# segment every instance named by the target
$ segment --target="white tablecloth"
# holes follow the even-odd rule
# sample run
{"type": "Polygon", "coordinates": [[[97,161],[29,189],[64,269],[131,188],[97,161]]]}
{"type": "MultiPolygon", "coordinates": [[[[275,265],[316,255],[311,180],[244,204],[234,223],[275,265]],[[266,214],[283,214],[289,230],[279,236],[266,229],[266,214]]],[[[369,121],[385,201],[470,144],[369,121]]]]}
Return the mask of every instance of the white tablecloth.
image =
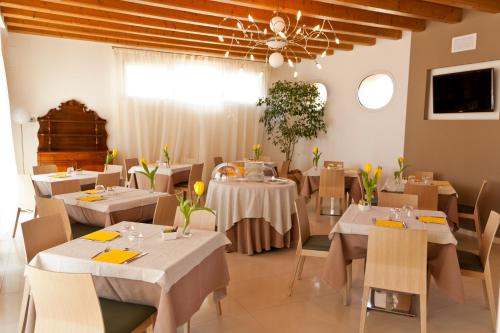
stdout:
{"type": "MultiPolygon", "coordinates": [[[[394,177],[390,177],[386,179],[386,180],[383,187],[382,186],[381,191],[396,192],[402,193],[404,192],[404,188],[407,181],[405,180],[398,184],[396,183],[394,177]]],[[[457,193],[455,189],[450,185],[445,185],[447,186],[438,186],[438,194],[443,195],[457,195],[457,193]]]]}
{"type": "MultiPolygon", "coordinates": [[[[170,176],[178,172],[188,171],[191,170],[191,164],[175,164],[177,165],[172,165],[169,167],[159,167],[157,173],[157,174],[161,174],[170,176]]],[[[128,173],[133,174],[137,172],[138,171],[144,171],[143,167],[138,165],[133,167],[128,170],[128,173]]],[[[154,169],[155,166],[149,166],[150,169],[154,169]]]]}
{"type": "Polygon", "coordinates": [[[62,178],[52,178],[56,173],[45,174],[33,175],[31,177],[38,191],[42,195],[52,195],[51,190],[51,183],[69,180],[79,179],[80,185],[86,185],[95,184],[97,176],[100,172],[90,171],[78,171],[75,175],[69,176],[62,178]]]}
{"type": "MultiPolygon", "coordinates": [[[[363,211],[359,210],[358,205],[351,204],[329,234],[330,239],[334,237],[334,233],[350,234],[365,235],[369,235],[369,229],[375,225],[373,219],[388,219],[390,214],[390,208],[386,207],[379,207],[373,206],[369,211],[363,211]]],[[[418,216],[433,216],[446,218],[446,214],[439,211],[413,210],[412,217],[404,217],[403,220],[409,229],[420,229],[427,230],[428,236],[428,242],[440,244],[451,244],[456,245],[457,241],[451,232],[448,224],[422,223],[415,218],[418,216]]]]}
{"type": "MultiPolygon", "coordinates": [[[[303,176],[316,177],[320,177],[320,173],[322,168],[318,167],[318,168],[313,167],[303,172],[303,176]]],[[[351,177],[356,178],[358,175],[358,170],[354,168],[344,168],[344,177],[351,177]]]]}
{"type": "Polygon", "coordinates": [[[234,181],[232,180],[225,181],[211,180],[209,184],[207,193],[206,206],[213,209],[217,212],[217,226],[219,231],[227,231],[235,224],[243,219],[250,218],[264,218],[279,234],[283,235],[292,229],[292,215],[295,211],[294,206],[294,201],[297,195],[296,185],[294,181],[287,180],[282,184],[273,184],[262,182],[234,181]]]}
{"type": "Polygon", "coordinates": [[[167,193],[156,192],[152,193],[146,190],[142,190],[123,187],[114,187],[114,191],[109,191],[103,194],[97,194],[104,197],[104,200],[89,202],[78,200],[78,198],[86,196],[94,196],[94,194],[87,194],[83,192],[79,192],[56,195],[55,198],[63,200],[66,205],[77,206],[103,213],[110,213],[127,209],[149,205],[156,204],[158,197],[168,195],[167,193]]]}
{"type": "Polygon", "coordinates": [[[128,240],[126,234],[112,241],[104,243],[90,241],[82,239],[77,239],[41,252],[31,260],[30,265],[43,269],[57,272],[78,273],[89,273],[95,276],[110,277],[134,280],[159,284],[167,293],[170,287],[174,284],[215,250],[230,243],[223,233],[199,230],[192,230],[191,238],[183,238],[167,241],[162,240],[161,235],[164,226],[129,222],[122,222],[105,229],[118,231],[122,230],[125,223],[134,225],[136,231],[141,232],[144,237],[142,245],[138,250],[149,254],[127,264],[115,264],[96,261],[89,259],[107,247],[122,249],[128,247],[136,251],[136,243],[128,240]]]}

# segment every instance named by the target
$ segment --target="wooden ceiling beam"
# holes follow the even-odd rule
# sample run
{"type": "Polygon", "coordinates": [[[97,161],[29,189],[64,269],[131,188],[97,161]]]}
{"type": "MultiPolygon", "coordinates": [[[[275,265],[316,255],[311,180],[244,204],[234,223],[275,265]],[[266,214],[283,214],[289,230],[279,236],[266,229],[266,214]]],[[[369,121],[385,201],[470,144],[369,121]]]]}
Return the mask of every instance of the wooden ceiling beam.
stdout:
{"type": "MultiPolygon", "coordinates": [[[[251,14],[255,21],[263,23],[268,23],[277,4],[276,0],[240,0],[230,1],[224,0],[222,5],[217,5],[210,0],[123,0],[121,8],[137,9],[141,6],[147,6],[155,8],[158,10],[167,10],[185,11],[201,15],[221,17],[236,17],[241,20],[248,21],[248,14],[251,14]]],[[[323,19],[361,24],[375,27],[394,28],[415,31],[424,31],[426,22],[423,20],[419,19],[369,11],[360,9],[333,5],[326,5],[322,13],[318,11],[313,16],[310,12],[306,12],[310,17],[304,16],[301,23],[311,26],[321,24],[323,19]]],[[[96,1],[114,6],[117,0],[86,0],[89,1],[96,1]]],[[[288,12],[296,13],[301,7],[302,1],[300,1],[300,5],[296,4],[293,9],[287,9],[288,12]]]]}
{"type": "Polygon", "coordinates": [[[457,23],[461,21],[463,13],[462,9],[455,7],[442,4],[431,3],[423,0],[393,0],[389,1],[383,0],[321,0],[313,1],[309,0],[299,1],[290,0],[281,3],[284,7],[288,7],[290,3],[298,3],[304,6],[304,11],[319,11],[323,8],[325,4],[332,4],[373,11],[377,12],[424,19],[438,21],[446,23],[457,23]],[[322,5],[318,4],[318,1],[325,3],[322,5]]]}
{"type": "Polygon", "coordinates": [[[435,4],[439,4],[453,6],[462,8],[488,12],[493,13],[500,13],[500,0],[425,0],[435,4]]]}
{"type": "MultiPolygon", "coordinates": [[[[1,11],[5,18],[26,20],[56,24],[59,23],[67,25],[88,28],[97,28],[108,31],[123,32],[140,35],[169,37],[188,40],[201,40],[209,42],[215,42],[218,44],[224,44],[218,40],[217,30],[213,30],[211,34],[200,35],[187,32],[172,30],[165,30],[133,26],[119,23],[111,23],[93,20],[68,17],[68,16],[40,13],[29,11],[9,8],[5,8],[1,11]]],[[[332,41],[328,43],[322,40],[312,40],[308,45],[314,48],[319,48],[323,49],[330,48],[335,48],[347,50],[352,50],[352,45],[341,44],[337,45],[332,41]]],[[[243,38],[239,39],[242,44],[248,44],[250,40],[243,38]]],[[[230,38],[228,34],[221,32],[222,37],[230,38]]],[[[227,46],[228,39],[225,44],[227,46]]]]}
{"type": "MultiPolygon", "coordinates": [[[[157,28],[168,30],[173,30],[206,34],[208,28],[216,28],[220,22],[219,18],[211,25],[205,22],[180,21],[174,17],[166,17],[137,15],[125,14],[113,9],[104,7],[98,9],[88,8],[84,8],[73,5],[46,2],[38,0],[0,0],[0,5],[2,9],[7,8],[30,10],[40,13],[54,14],[68,16],[77,18],[98,20],[113,23],[119,23],[137,26],[157,28]]],[[[400,39],[402,35],[400,30],[372,27],[341,22],[337,22],[334,27],[337,33],[346,33],[360,37],[367,37],[365,36],[393,39],[400,39]]],[[[263,30],[269,24],[258,24],[263,30]]],[[[330,36],[334,34],[330,31],[325,31],[330,36]]],[[[229,30],[238,31],[235,27],[229,30]]]]}

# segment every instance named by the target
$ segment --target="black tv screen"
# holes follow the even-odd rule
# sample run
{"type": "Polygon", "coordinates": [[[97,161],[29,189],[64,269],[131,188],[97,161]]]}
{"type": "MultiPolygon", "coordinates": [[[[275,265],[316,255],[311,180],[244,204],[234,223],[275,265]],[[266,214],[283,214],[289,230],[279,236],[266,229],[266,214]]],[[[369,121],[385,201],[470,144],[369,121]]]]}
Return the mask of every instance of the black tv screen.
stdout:
{"type": "Polygon", "coordinates": [[[494,111],[494,68],[477,70],[433,76],[433,111],[435,114],[456,113],[489,112],[494,111]]]}

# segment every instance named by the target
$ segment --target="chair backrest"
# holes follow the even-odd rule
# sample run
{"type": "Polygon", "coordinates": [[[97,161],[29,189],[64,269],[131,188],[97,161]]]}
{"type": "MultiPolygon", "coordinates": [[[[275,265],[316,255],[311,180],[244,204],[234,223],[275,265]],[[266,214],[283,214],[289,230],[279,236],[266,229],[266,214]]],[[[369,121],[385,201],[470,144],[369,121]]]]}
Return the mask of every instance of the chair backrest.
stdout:
{"type": "Polygon", "coordinates": [[[123,166],[121,165],[109,164],[104,170],[105,173],[119,173],[120,175],[121,178],[123,174],[123,166]]]}
{"type": "Polygon", "coordinates": [[[68,332],[89,333],[93,332],[100,333],[104,333],[105,329],[100,306],[93,282],[91,274],[73,273],[62,273],[46,271],[26,265],[26,275],[28,279],[35,306],[36,312],[35,332],[50,332],[57,333],[68,332]],[[86,306],[83,312],[82,306],[86,306]]]}
{"type": "Polygon", "coordinates": [[[125,173],[127,176],[127,180],[129,180],[131,175],[127,172],[133,167],[139,165],[139,161],[138,158],[130,158],[124,160],[125,169],[125,173]]]}
{"type": "Polygon", "coordinates": [[[60,194],[79,192],[81,191],[81,188],[80,181],[75,179],[70,179],[72,180],[65,180],[52,182],[50,183],[52,196],[60,194]]]}
{"type": "Polygon", "coordinates": [[[409,194],[395,193],[382,191],[378,193],[378,206],[384,207],[388,207],[401,208],[404,206],[410,206],[414,208],[418,208],[418,195],[414,194],[409,194]]]}
{"type": "Polygon", "coordinates": [[[413,230],[407,229],[403,230],[383,227],[372,227],[369,232],[365,273],[364,285],[376,288],[398,291],[415,294],[420,294],[426,292],[427,270],[427,230],[413,230]]]}
{"type": "Polygon", "coordinates": [[[342,161],[324,161],[323,166],[325,168],[329,168],[327,167],[332,166],[334,168],[344,168],[344,162],[342,161]]]}
{"type": "Polygon", "coordinates": [[[33,166],[33,175],[43,174],[54,173],[58,170],[56,165],[52,164],[48,165],[43,165],[33,166]]]}
{"type": "Polygon", "coordinates": [[[495,211],[491,211],[484,231],[482,235],[481,245],[480,246],[479,253],[483,266],[487,264],[492,247],[495,238],[495,234],[496,234],[500,224],[500,214],[495,211]]]}
{"type": "Polygon", "coordinates": [[[29,175],[19,174],[18,177],[18,208],[25,209],[34,210],[35,206],[35,202],[34,197],[36,193],[35,190],[34,185],[29,175]]]}
{"type": "Polygon", "coordinates": [[[60,215],[62,220],[64,229],[68,240],[72,239],[71,225],[67,211],[63,200],[51,198],[47,198],[36,196],[35,199],[38,211],[39,216],[42,217],[58,214],[60,215]]]}
{"type": "MultiPolygon", "coordinates": [[[[263,167],[262,168],[264,176],[269,177],[277,177],[278,175],[275,168],[265,164],[261,166],[263,167]]],[[[286,178],[285,176],[284,178],[286,178]]]]}
{"type": "Polygon", "coordinates": [[[287,160],[283,161],[280,171],[279,176],[279,177],[283,178],[287,178],[288,176],[290,164],[290,161],[288,160],[287,160]]]}
{"type": "Polygon", "coordinates": [[[26,259],[28,263],[40,252],[50,248],[64,243],[68,241],[67,235],[63,224],[63,220],[60,214],[52,214],[27,221],[21,224],[26,255],[26,259]]]}
{"type": "Polygon", "coordinates": [[[404,194],[416,194],[418,197],[418,209],[429,210],[438,210],[438,187],[432,185],[414,184],[410,184],[406,183],[404,189],[404,194]]]}
{"type": "Polygon", "coordinates": [[[271,157],[269,156],[262,155],[259,160],[265,162],[271,162],[271,157]]]}
{"type": "Polygon", "coordinates": [[[178,201],[176,196],[172,195],[162,196],[158,197],[153,219],[153,224],[172,226],[173,225],[177,209],[179,205],[179,201],[178,201]]]}
{"type": "Polygon", "coordinates": [[[217,156],[213,158],[214,162],[214,165],[215,167],[218,166],[218,165],[223,163],[223,160],[221,156],[217,156]]]}
{"type": "Polygon", "coordinates": [[[478,212],[480,207],[481,201],[482,197],[483,198],[485,190],[487,184],[487,180],[483,180],[482,185],[481,184],[480,190],[476,199],[475,206],[475,212],[478,212]]]}
{"type": "Polygon", "coordinates": [[[308,217],[307,208],[305,200],[303,196],[299,196],[299,197],[295,199],[295,208],[297,219],[299,231],[299,244],[302,248],[302,244],[309,239],[310,235],[310,226],[308,217]]]}
{"type": "Polygon", "coordinates": [[[426,177],[432,180],[434,179],[434,172],[430,171],[406,171],[405,174],[406,177],[413,176],[418,180],[422,180],[425,176],[426,177]]]}
{"type": "Polygon", "coordinates": [[[107,187],[119,186],[120,184],[121,173],[119,172],[115,172],[111,173],[101,173],[97,175],[96,185],[103,185],[107,187]]]}
{"type": "Polygon", "coordinates": [[[343,198],[345,195],[345,190],[344,169],[322,169],[320,172],[319,195],[320,197],[335,198],[343,198]]]}
{"type": "MultiPolygon", "coordinates": [[[[213,214],[207,211],[198,211],[192,212],[190,220],[190,229],[198,229],[211,231],[215,231],[216,227],[216,215],[213,214]]],[[[174,226],[182,228],[184,224],[184,218],[181,212],[177,208],[176,212],[174,226]]]]}
{"type": "Polygon", "coordinates": [[[193,187],[195,183],[195,182],[203,180],[202,179],[202,178],[204,163],[200,163],[196,164],[193,164],[190,171],[188,184],[189,186],[189,191],[193,191],[193,187]]]}
{"type": "MultiPolygon", "coordinates": [[[[168,186],[170,178],[170,176],[162,174],[157,173],[155,176],[155,182],[154,191],[157,192],[168,192],[168,186]]],[[[149,190],[150,188],[150,183],[149,178],[144,175],[140,173],[135,173],[137,182],[137,187],[138,189],[149,190]]]]}

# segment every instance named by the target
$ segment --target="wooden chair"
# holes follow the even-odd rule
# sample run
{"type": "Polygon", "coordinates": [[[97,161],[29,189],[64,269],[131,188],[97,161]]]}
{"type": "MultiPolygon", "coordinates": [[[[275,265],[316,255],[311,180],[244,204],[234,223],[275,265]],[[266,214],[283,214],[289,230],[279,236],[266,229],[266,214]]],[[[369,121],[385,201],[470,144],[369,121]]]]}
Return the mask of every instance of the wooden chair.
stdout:
{"type": "Polygon", "coordinates": [[[218,165],[223,163],[223,160],[221,156],[217,156],[213,158],[214,162],[214,167],[218,166],[218,165]]]}
{"type": "Polygon", "coordinates": [[[344,162],[342,161],[324,161],[323,166],[325,168],[329,168],[327,167],[331,166],[336,169],[343,169],[344,167],[344,162]]]}
{"type": "Polygon", "coordinates": [[[487,183],[485,179],[482,184],[476,199],[474,207],[461,204],[458,205],[458,217],[473,222],[475,227],[477,240],[480,249],[481,245],[481,238],[480,211],[479,209],[487,183]]]}
{"type": "Polygon", "coordinates": [[[288,178],[289,169],[290,165],[290,161],[286,160],[284,161],[283,162],[279,173],[279,177],[282,178],[288,178]]]}
{"type": "Polygon", "coordinates": [[[18,175],[18,206],[15,223],[13,229],[12,238],[15,238],[16,233],[21,211],[33,211],[34,215],[33,218],[36,218],[36,204],[34,200],[35,191],[34,190],[32,181],[28,175],[18,175]]]}
{"type": "Polygon", "coordinates": [[[457,250],[457,253],[462,275],[465,276],[482,280],[485,297],[490,309],[493,326],[494,328],[496,324],[496,301],[493,288],[491,267],[490,256],[493,243],[500,224],[500,214],[494,211],[491,211],[481,240],[479,251],[479,255],[467,251],[457,250]]]}
{"type": "Polygon", "coordinates": [[[82,236],[101,229],[103,228],[99,227],[81,223],[71,223],[63,200],[59,199],[49,198],[45,198],[36,196],[35,198],[39,213],[39,216],[42,217],[51,215],[56,214],[60,214],[63,224],[64,228],[68,241],[74,238],[78,238],[82,236]]]}
{"type": "Polygon", "coordinates": [[[296,266],[289,287],[289,297],[292,293],[296,278],[300,280],[304,264],[306,257],[315,257],[326,258],[332,242],[329,240],[328,235],[311,235],[307,209],[304,197],[300,196],[295,201],[295,209],[298,222],[299,236],[296,252],[296,256],[298,257],[296,266]]]}
{"type": "Polygon", "coordinates": [[[49,165],[43,165],[33,166],[33,175],[43,174],[56,173],[58,170],[56,165],[55,164],[51,164],[49,165]]]}
{"type": "MultiPolygon", "coordinates": [[[[216,215],[213,214],[207,211],[196,211],[191,214],[190,227],[192,229],[196,229],[212,231],[216,231],[216,215]]],[[[181,212],[177,209],[176,211],[174,225],[180,228],[182,228],[184,224],[184,218],[181,212]]]]}
{"type": "Polygon", "coordinates": [[[401,208],[404,206],[410,206],[414,208],[418,208],[418,195],[412,194],[393,193],[391,192],[380,191],[378,195],[378,206],[384,207],[388,207],[401,208]]]}
{"type": "Polygon", "coordinates": [[[432,185],[414,184],[410,184],[406,183],[404,189],[404,194],[416,194],[418,197],[418,209],[427,210],[432,210],[436,211],[438,208],[438,187],[432,185]]]}
{"type": "Polygon", "coordinates": [[[50,272],[26,265],[26,275],[29,282],[36,312],[35,332],[51,332],[55,333],[72,332],[88,333],[121,332],[132,332],[136,333],[145,331],[152,332],[152,326],[155,320],[156,311],[154,307],[143,305],[98,298],[91,274],[50,272]],[[82,312],[82,305],[86,307],[82,312]]]}
{"type": "Polygon", "coordinates": [[[50,183],[52,196],[59,195],[57,194],[62,194],[80,192],[81,190],[81,186],[79,180],[73,179],[71,180],[58,181],[52,182],[50,183]]]}
{"type": "MultiPolygon", "coordinates": [[[[168,185],[170,180],[170,176],[162,174],[157,173],[155,176],[155,182],[154,191],[157,192],[167,192],[168,190],[168,185]]],[[[136,185],[138,189],[149,190],[150,188],[150,182],[148,178],[144,175],[140,173],[135,173],[137,183],[136,185]]]]}
{"type": "Polygon", "coordinates": [[[427,232],[423,230],[403,230],[380,227],[372,227],[369,232],[363,294],[361,308],[360,333],[364,332],[366,316],[366,306],[371,288],[387,290],[419,295],[420,299],[420,329],[422,333],[427,332],[427,232]]]}
{"type": "Polygon", "coordinates": [[[193,194],[194,189],[193,188],[195,183],[202,180],[203,169],[204,165],[203,163],[198,163],[200,164],[193,164],[189,175],[189,179],[187,183],[186,182],[179,184],[174,188],[183,192],[183,195],[189,199],[191,199],[194,197],[193,194]]]}
{"type": "Polygon", "coordinates": [[[323,198],[334,199],[332,200],[339,199],[341,204],[342,210],[344,210],[346,201],[345,196],[345,190],[344,169],[322,169],[320,172],[320,181],[316,204],[316,212],[319,216],[321,214],[322,200],[323,198]]]}
{"type": "Polygon", "coordinates": [[[115,172],[111,173],[99,173],[97,176],[96,185],[102,185],[106,187],[106,188],[120,185],[121,176],[121,172],[115,172]]]}
{"type": "Polygon", "coordinates": [[[271,157],[269,156],[263,155],[261,156],[260,157],[260,161],[267,162],[271,162],[271,157]]]}
{"type": "Polygon", "coordinates": [[[120,174],[120,178],[119,185],[122,186],[126,185],[126,177],[124,177],[123,172],[123,166],[121,165],[110,164],[104,169],[104,173],[118,173],[120,174]]]}
{"type": "Polygon", "coordinates": [[[179,206],[179,202],[176,197],[177,196],[171,195],[162,196],[158,197],[153,219],[153,224],[164,225],[169,226],[173,226],[176,214],[177,208],[179,206]]]}
{"type": "Polygon", "coordinates": [[[432,180],[434,179],[434,172],[430,171],[408,171],[404,173],[406,177],[413,176],[418,180],[422,180],[425,176],[426,177],[432,180]]]}
{"type": "Polygon", "coordinates": [[[130,158],[124,160],[125,172],[127,184],[127,186],[130,186],[131,180],[132,179],[134,174],[129,174],[129,170],[133,167],[139,165],[139,161],[138,158],[130,158]]]}

